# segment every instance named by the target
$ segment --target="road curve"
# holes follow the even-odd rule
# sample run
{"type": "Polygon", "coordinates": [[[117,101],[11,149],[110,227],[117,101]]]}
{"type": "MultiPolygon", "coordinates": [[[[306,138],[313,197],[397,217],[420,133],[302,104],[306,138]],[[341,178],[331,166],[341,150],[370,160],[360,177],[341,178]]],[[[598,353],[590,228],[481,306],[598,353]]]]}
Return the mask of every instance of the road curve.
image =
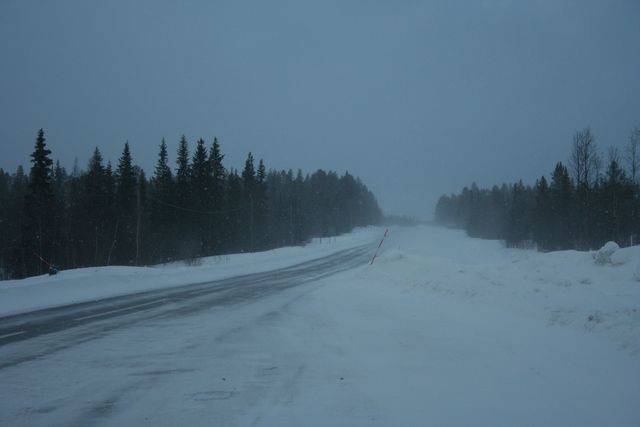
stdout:
{"type": "MultiPolygon", "coordinates": [[[[331,255],[283,268],[266,272],[244,275],[213,281],[190,284],[87,302],[34,311],[0,318],[0,347],[12,343],[93,323],[97,323],[96,331],[102,332],[145,320],[150,318],[179,316],[188,314],[218,306],[223,306],[245,302],[282,290],[318,280],[325,277],[354,268],[367,262],[371,249],[370,244],[336,252],[331,255]],[[119,317],[126,318],[126,321],[118,322],[119,317]],[[111,322],[102,322],[110,318],[111,322]]],[[[32,356],[24,355],[17,359],[0,361],[0,369],[27,361],[43,355],[32,356]]]]}

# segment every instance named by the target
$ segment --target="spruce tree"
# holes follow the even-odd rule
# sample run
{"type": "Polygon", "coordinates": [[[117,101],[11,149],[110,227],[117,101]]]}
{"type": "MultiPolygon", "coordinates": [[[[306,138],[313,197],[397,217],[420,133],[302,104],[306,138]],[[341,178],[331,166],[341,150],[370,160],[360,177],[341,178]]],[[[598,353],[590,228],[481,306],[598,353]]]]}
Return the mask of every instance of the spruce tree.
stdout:
{"type": "Polygon", "coordinates": [[[213,144],[209,153],[209,159],[210,167],[212,172],[213,184],[211,191],[213,200],[213,204],[216,210],[222,210],[223,195],[225,188],[225,180],[226,172],[222,162],[223,162],[224,156],[221,152],[217,138],[214,138],[213,144]]]}
{"type": "Polygon", "coordinates": [[[178,217],[176,210],[171,206],[175,204],[174,195],[174,185],[171,168],[169,167],[167,147],[164,138],[161,143],[152,183],[151,194],[151,202],[149,233],[149,247],[151,259],[157,259],[163,262],[175,259],[176,255],[175,250],[175,246],[171,241],[177,238],[175,221],[178,217]]]}
{"type": "Polygon", "coordinates": [[[11,179],[10,175],[0,168],[0,236],[4,236],[5,242],[0,242],[0,280],[7,280],[9,277],[11,267],[9,261],[9,242],[14,234],[9,223],[9,219],[11,215],[11,202],[10,183],[11,179]]]}
{"type": "Polygon", "coordinates": [[[248,225],[247,220],[247,212],[242,183],[242,179],[238,175],[236,171],[232,169],[228,175],[227,209],[225,213],[226,234],[225,239],[226,243],[225,247],[227,252],[242,251],[247,250],[246,246],[248,225]]]}
{"type": "Polygon", "coordinates": [[[536,204],[534,230],[534,238],[540,250],[551,250],[551,196],[549,186],[545,177],[543,175],[536,184],[535,191],[536,204]]]}
{"type": "Polygon", "coordinates": [[[268,236],[267,221],[268,207],[267,203],[266,170],[263,160],[260,159],[256,175],[254,195],[254,205],[255,241],[256,249],[261,250],[266,248],[269,237],[268,236]]]}
{"type": "Polygon", "coordinates": [[[196,236],[195,227],[194,223],[197,215],[193,212],[193,197],[191,185],[191,166],[189,160],[189,155],[188,144],[185,136],[183,135],[180,140],[178,148],[176,163],[177,163],[175,188],[175,200],[179,210],[181,220],[176,224],[177,234],[180,238],[177,246],[177,257],[190,259],[193,258],[198,251],[198,236],[196,236]]]}
{"type": "Polygon", "coordinates": [[[58,267],[62,266],[66,266],[66,262],[64,250],[70,237],[68,232],[69,226],[67,219],[69,218],[68,207],[66,203],[69,199],[67,193],[68,189],[67,187],[68,177],[65,168],[61,166],[58,160],[56,163],[53,174],[52,188],[54,193],[53,224],[54,234],[53,239],[52,258],[56,260],[58,267]]]}
{"type": "Polygon", "coordinates": [[[551,217],[550,221],[551,231],[550,250],[560,250],[572,248],[575,242],[574,225],[574,220],[576,213],[574,207],[574,187],[566,167],[560,161],[556,166],[553,172],[550,188],[551,198],[551,217]]]}
{"type": "Polygon", "coordinates": [[[172,173],[170,168],[168,164],[168,155],[166,143],[163,137],[161,142],[160,147],[157,164],[156,163],[154,178],[156,183],[156,187],[159,189],[159,193],[162,194],[169,191],[172,183],[172,173]]]}
{"type": "Polygon", "coordinates": [[[191,187],[192,201],[189,206],[202,213],[194,213],[195,238],[198,246],[197,253],[198,256],[204,256],[209,254],[209,250],[211,235],[211,215],[203,213],[210,211],[212,207],[211,189],[212,185],[213,177],[204,140],[198,139],[192,161],[191,168],[191,187]]]}
{"type": "Polygon", "coordinates": [[[529,197],[529,189],[524,184],[520,181],[512,186],[512,193],[507,220],[507,232],[505,240],[509,247],[523,247],[531,237],[531,219],[530,215],[531,209],[529,197]]]}
{"type": "Polygon", "coordinates": [[[212,253],[218,253],[222,250],[224,237],[222,231],[227,225],[224,212],[227,209],[225,201],[226,183],[226,172],[222,162],[225,156],[221,153],[219,141],[215,137],[209,152],[209,161],[211,173],[211,187],[210,191],[211,197],[211,209],[217,213],[211,219],[210,241],[212,253]]]}
{"type": "Polygon", "coordinates": [[[181,207],[186,208],[191,198],[190,195],[190,185],[189,187],[190,174],[189,155],[188,144],[185,136],[183,135],[180,140],[178,148],[176,164],[177,162],[176,177],[176,189],[177,201],[181,207]]]}
{"type": "Polygon", "coordinates": [[[50,157],[51,151],[46,146],[43,129],[39,129],[34,150],[30,157],[32,165],[29,176],[29,182],[25,202],[25,228],[23,233],[25,246],[28,251],[32,252],[33,262],[29,263],[28,274],[40,274],[48,266],[43,262],[54,262],[51,258],[52,254],[54,232],[53,227],[55,221],[54,198],[52,185],[53,173],[53,162],[50,157]]]}
{"type": "Polygon", "coordinates": [[[255,203],[256,179],[254,164],[254,160],[251,152],[249,151],[242,174],[243,201],[244,221],[248,228],[245,232],[245,237],[243,247],[244,250],[253,251],[255,247],[256,227],[255,215],[256,209],[255,203]]]}
{"type": "Polygon", "coordinates": [[[113,254],[116,262],[120,264],[131,265],[135,264],[135,246],[137,206],[137,180],[130,151],[128,142],[126,142],[116,170],[116,189],[118,216],[118,225],[116,249],[113,254]]]}
{"type": "Polygon", "coordinates": [[[210,192],[212,177],[211,165],[208,159],[208,154],[204,145],[205,143],[203,139],[198,139],[192,160],[191,167],[191,188],[193,200],[192,206],[198,210],[207,211],[210,207],[210,192]]]}

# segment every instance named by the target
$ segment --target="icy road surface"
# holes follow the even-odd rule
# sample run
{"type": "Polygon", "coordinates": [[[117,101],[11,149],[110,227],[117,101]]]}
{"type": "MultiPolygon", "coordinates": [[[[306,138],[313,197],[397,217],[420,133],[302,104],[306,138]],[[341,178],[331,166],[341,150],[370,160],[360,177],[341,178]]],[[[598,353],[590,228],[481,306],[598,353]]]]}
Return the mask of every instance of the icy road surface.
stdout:
{"type": "MultiPolygon", "coordinates": [[[[338,253],[311,264],[319,268],[307,274],[302,266],[273,291],[260,290],[217,304],[215,292],[118,313],[88,319],[80,325],[0,344],[0,425],[29,426],[141,425],[146,426],[304,425],[445,426],[640,426],[640,291],[640,284],[634,276],[640,254],[637,247],[623,250],[620,266],[596,266],[590,253],[568,252],[546,254],[506,249],[497,242],[469,239],[460,232],[430,227],[392,230],[375,265],[367,267],[364,252],[338,253]]],[[[264,284],[277,279],[277,274],[264,272],[264,284]]],[[[235,292],[232,286],[221,292],[235,292]]]]}

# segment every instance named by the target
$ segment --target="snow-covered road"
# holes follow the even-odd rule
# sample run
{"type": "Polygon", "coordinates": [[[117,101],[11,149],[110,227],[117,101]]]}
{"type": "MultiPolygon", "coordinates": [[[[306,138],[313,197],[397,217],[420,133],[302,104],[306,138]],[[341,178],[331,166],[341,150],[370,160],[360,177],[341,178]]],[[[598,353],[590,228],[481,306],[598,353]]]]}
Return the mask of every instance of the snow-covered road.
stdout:
{"type": "MultiPolygon", "coordinates": [[[[8,316],[0,317],[0,346],[13,342],[25,340],[90,323],[127,316],[126,324],[132,323],[131,315],[136,313],[136,323],[158,317],[179,316],[185,313],[211,309],[212,307],[233,305],[239,302],[246,303],[264,296],[290,287],[297,286],[362,265],[368,261],[371,250],[370,245],[362,245],[349,249],[340,250],[330,255],[286,267],[265,272],[241,275],[229,278],[198,283],[187,283],[172,287],[151,290],[44,309],[8,316]]],[[[26,358],[31,360],[32,356],[21,354],[14,360],[6,358],[0,362],[0,368],[20,363],[26,358]]],[[[102,330],[119,328],[122,322],[114,321],[102,326],[102,330]]]]}
{"type": "Polygon", "coordinates": [[[255,299],[174,316],[160,316],[137,323],[119,315],[120,327],[100,331],[100,321],[0,347],[0,359],[48,347],[56,350],[0,371],[0,425],[20,426],[119,425],[173,426],[178,425],[299,425],[568,426],[640,426],[640,290],[634,274],[640,255],[638,248],[625,249],[622,265],[597,266],[589,253],[565,252],[547,254],[505,249],[497,242],[469,239],[459,232],[431,227],[392,230],[375,265],[363,266],[255,299]]]}

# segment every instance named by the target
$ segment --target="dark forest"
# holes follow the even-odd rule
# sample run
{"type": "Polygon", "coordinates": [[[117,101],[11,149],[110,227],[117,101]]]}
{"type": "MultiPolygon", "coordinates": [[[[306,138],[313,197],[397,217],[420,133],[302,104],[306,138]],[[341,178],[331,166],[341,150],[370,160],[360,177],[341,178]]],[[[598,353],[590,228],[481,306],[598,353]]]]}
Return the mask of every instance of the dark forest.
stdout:
{"type": "Polygon", "coordinates": [[[39,130],[28,173],[21,165],[14,173],[0,170],[0,279],[15,279],[44,273],[53,265],[62,269],[91,266],[155,264],[178,260],[196,262],[199,257],[239,252],[258,251],[289,245],[303,244],[313,237],[331,236],[351,231],[355,227],[378,223],[382,214],[374,196],[360,180],[347,172],[340,176],[336,172],[320,170],[308,175],[302,172],[267,170],[262,159],[256,163],[252,154],[248,154],[242,170],[224,167],[220,145],[216,139],[209,145],[202,139],[198,139],[192,152],[185,137],[180,139],[174,168],[170,162],[165,140],[160,145],[155,169],[150,179],[134,162],[127,142],[115,167],[109,162],[105,163],[99,149],[95,147],[85,171],[76,166],[70,172],[52,159],[52,152],[47,147],[44,131],[39,130]]]}
{"type": "Polygon", "coordinates": [[[574,135],[568,166],[559,161],[553,169],[550,178],[543,176],[538,179],[534,186],[526,185],[521,181],[508,185],[494,186],[490,189],[480,189],[475,183],[463,189],[460,194],[442,196],[438,202],[435,215],[437,223],[465,229],[469,236],[490,239],[503,239],[509,247],[535,247],[543,251],[572,249],[583,250],[597,249],[610,240],[622,246],[637,244],[640,239],[640,129],[633,130],[623,153],[614,148],[609,149],[605,163],[590,128],[585,128],[574,135]]]}

